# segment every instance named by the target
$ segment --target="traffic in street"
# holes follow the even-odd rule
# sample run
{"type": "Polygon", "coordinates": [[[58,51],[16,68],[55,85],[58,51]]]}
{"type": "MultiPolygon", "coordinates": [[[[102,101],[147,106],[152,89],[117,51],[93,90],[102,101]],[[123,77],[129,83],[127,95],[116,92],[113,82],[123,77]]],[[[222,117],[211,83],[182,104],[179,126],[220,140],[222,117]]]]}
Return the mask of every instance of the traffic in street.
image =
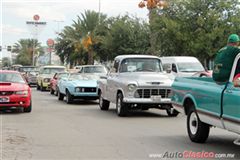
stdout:
{"type": "Polygon", "coordinates": [[[237,138],[236,134],[215,128],[211,128],[211,133],[206,143],[202,144],[193,143],[189,139],[186,132],[186,117],[180,113],[177,117],[169,117],[164,110],[153,109],[146,111],[134,111],[129,113],[128,117],[117,117],[114,103],[110,105],[109,111],[103,111],[99,109],[98,101],[86,101],[78,100],[71,104],[67,104],[65,101],[58,101],[56,96],[51,94],[47,91],[41,92],[32,87],[32,103],[33,105],[31,113],[23,113],[17,110],[9,110],[2,111],[0,115],[1,125],[1,144],[2,160],[24,160],[29,159],[38,160],[48,160],[59,159],[66,160],[89,159],[156,159],[162,157],[173,159],[181,158],[181,152],[187,155],[200,154],[210,154],[214,153],[216,157],[222,158],[227,155],[231,159],[239,159],[240,156],[239,147],[232,143],[237,138]]]}
{"type": "Polygon", "coordinates": [[[33,0],[21,1],[3,0],[0,4],[1,11],[0,56],[0,160],[156,160],[192,160],[201,159],[240,160],[240,10],[240,0],[130,0],[96,0],[91,2],[84,0],[55,0],[39,1],[33,0]]]}

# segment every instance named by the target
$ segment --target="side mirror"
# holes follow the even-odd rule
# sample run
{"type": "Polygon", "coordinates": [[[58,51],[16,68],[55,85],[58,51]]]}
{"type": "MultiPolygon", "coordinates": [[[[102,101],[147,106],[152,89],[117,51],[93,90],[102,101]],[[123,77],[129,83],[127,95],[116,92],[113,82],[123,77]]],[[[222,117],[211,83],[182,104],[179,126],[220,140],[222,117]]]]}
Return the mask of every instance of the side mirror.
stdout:
{"type": "Polygon", "coordinates": [[[112,73],[116,73],[116,69],[115,68],[111,68],[110,72],[112,73]]]}

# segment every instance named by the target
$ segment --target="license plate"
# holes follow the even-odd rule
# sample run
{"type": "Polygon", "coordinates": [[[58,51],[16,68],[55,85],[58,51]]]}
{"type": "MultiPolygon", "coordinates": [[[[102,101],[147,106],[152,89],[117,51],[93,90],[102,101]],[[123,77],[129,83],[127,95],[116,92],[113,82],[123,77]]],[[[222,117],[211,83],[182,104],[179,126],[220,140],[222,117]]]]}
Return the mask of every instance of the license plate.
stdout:
{"type": "Polygon", "coordinates": [[[151,100],[155,102],[161,101],[161,96],[151,96],[151,100]]]}
{"type": "Polygon", "coordinates": [[[0,103],[10,102],[9,101],[9,97],[0,97],[0,103]]]}

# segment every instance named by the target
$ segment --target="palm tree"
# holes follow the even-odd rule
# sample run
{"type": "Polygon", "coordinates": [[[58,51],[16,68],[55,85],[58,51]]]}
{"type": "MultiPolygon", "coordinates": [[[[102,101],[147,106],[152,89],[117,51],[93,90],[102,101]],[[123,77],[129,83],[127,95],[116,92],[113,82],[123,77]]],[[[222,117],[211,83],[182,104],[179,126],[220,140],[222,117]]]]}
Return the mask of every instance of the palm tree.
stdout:
{"type": "Polygon", "coordinates": [[[82,48],[88,53],[88,60],[87,64],[93,64],[94,62],[93,58],[94,56],[94,50],[93,46],[100,42],[101,40],[101,34],[98,29],[101,27],[103,27],[107,28],[106,19],[107,18],[106,15],[100,14],[94,11],[88,11],[90,10],[84,12],[84,15],[82,12],[81,16],[78,16],[78,20],[76,21],[74,21],[73,27],[77,28],[75,29],[79,31],[80,31],[81,35],[81,39],[80,39],[82,48]]]}
{"type": "Polygon", "coordinates": [[[16,63],[19,63],[25,65],[34,65],[32,61],[34,54],[40,53],[39,54],[45,53],[44,52],[40,42],[37,41],[39,40],[33,39],[21,39],[16,43],[14,44],[12,52],[18,54],[16,63]]]}
{"type": "Polygon", "coordinates": [[[73,21],[73,24],[70,26],[66,26],[62,32],[58,35],[56,47],[57,53],[62,61],[67,60],[68,63],[69,61],[72,66],[74,63],[79,64],[83,64],[85,60],[85,55],[87,52],[87,64],[93,64],[94,62],[93,58],[95,50],[94,51],[94,46],[101,42],[101,35],[104,34],[100,31],[106,30],[107,26],[106,21],[106,15],[100,14],[94,11],[85,11],[85,13],[80,16],[78,16],[76,21],[73,21]]]}

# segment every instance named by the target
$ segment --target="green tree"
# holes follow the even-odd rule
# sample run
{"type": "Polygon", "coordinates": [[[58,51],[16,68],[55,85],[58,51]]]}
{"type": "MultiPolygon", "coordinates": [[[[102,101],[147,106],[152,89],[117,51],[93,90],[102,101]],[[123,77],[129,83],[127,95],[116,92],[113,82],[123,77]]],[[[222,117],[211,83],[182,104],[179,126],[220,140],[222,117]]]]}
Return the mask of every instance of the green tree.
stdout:
{"type": "Polygon", "coordinates": [[[118,55],[125,54],[149,54],[148,49],[149,51],[150,44],[149,40],[150,38],[149,33],[150,33],[148,25],[142,21],[138,18],[132,18],[128,16],[122,16],[124,17],[119,17],[113,18],[111,24],[109,25],[109,29],[108,33],[104,38],[104,42],[102,48],[105,48],[109,54],[108,53],[108,58],[111,59],[118,55]]]}
{"type": "Polygon", "coordinates": [[[34,55],[32,54],[38,54],[40,55],[44,53],[43,49],[41,45],[42,44],[37,41],[39,40],[33,39],[21,39],[16,43],[14,44],[12,52],[18,54],[15,63],[25,65],[35,65],[31,63],[34,55]]]}
{"type": "Polygon", "coordinates": [[[57,53],[64,62],[64,58],[65,59],[73,65],[74,64],[93,64],[94,60],[94,53],[97,53],[98,49],[97,45],[102,42],[101,41],[101,37],[104,33],[107,24],[105,23],[106,17],[106,15],[97,13],[98,12],[92,11],[85,11],[85,13],[78,16],[76,21],[73,21],[73,24],[70,26],[66,26],[63,31],[59,36],[57,39],[56,50],[57,48],[57,53]],[[86,63],[86,58],[85,54],[87,54],[87,61],[86,63]]]}
{"type": "Polygon", "coordinates": [[[155,12],[155,17],[153,21],[150,25],[153,32],[156,38],[155,39],[154,47],[157,53],[162,56],[171,55],[189,55],[198,57],[201,61],[213,59],[215,52],[226,44],[227,37],[232,33],[240,33],[239,20],[239,16],[240,12],[239,7],[240,2],[237,0],[175,0],[168,0],[168,7],[163,9],[160,13],[155,12]]]}
{"type": "Polygon", "coordinates": [[[9,57],[3,57],[2,60],[2,67],[7,67],[11,66],[11,62],[9,57]]]}

